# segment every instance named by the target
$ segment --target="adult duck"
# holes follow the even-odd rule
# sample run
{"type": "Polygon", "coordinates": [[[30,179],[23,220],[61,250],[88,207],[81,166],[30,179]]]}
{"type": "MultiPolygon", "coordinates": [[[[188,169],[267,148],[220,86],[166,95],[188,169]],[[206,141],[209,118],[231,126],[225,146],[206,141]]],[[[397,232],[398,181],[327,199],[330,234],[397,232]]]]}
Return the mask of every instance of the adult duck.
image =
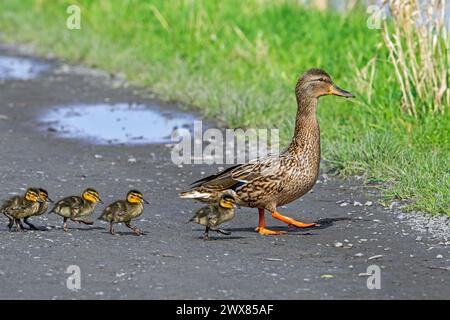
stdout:
{"type": "Polygon", "coordinates": [[[283,215],[277,211],[277,207],[287,204],[299,198],[312,189],[318,177],[320,161],[320,131],[316,113],[318,98],[327,95],[333,95],[350,98],[354,95],[334,85],[330,76],[324,71],[320,69],[310,69],[299,78],[295,88],[298,108],[296,118],[294,135],[288,148],[280,154],[252,161],[234,166],[216,174],[194,182],[191,189],[180,194],[180,198],[189,198],[209,203],[215,202],[224,190],[230,189],[236,192],[237,205],[259,209],[259,223],[256,231],[264,235],[271,235],[285,233],[284,231],[276,231],[267,229],[265,223],[265,210],[269,211],[273,217],[298,228],[304,228],[318,226],[314,223],[304,223],[283,215]]]}

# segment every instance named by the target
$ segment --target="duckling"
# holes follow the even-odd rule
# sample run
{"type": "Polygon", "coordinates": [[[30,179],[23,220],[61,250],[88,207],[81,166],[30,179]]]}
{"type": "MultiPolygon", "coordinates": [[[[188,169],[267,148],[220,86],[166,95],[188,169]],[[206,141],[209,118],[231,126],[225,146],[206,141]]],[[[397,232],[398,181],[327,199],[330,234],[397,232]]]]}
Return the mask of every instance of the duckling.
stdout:
{"type": "Polygon", "coordinates": [[[63,199],[57,202],[54,206],[50,213],[54,213],[63,217],[63,228],[66,233],[68,230],[67,220],[69,219],[75,222],[90,225],[94,222],[85,220],[82,218],[90,215],[94,212],[97,202],[103,203],[98,192],[92,188],[88,188],[83,192],[81,196],[70,196],[63,199]]]}
{"type": "MultiPolygon", "coordinates": [[[[47,202],[53,203],[53,200],[49,198],[49,194],[48,193],[45,189],[39,188],[39,197],[44,201],[40,202],[39,210],[34,214],[32,216],[39,216],[47,212],[48,206],[47,202]]],[[[38,228],[36,227],[30,222],[28,220],[31,216],[27,217],[23,218],[23,222],[29,226],[31,230],[38,230],[38,228]]],[[[21,227],[23,228],[23,226],[21,223],[21,227]]]]}
{"type": "Polygon", "coordinates": [[[338,87],[334,84],[329,74],[320,69],[310,69],[301,76],[296,84],[295,91],[297,102],[297,112],[293,138],[287,149],[279,155],[273,155],[234,166],[216,174],[199,180],[193,183],[191,189],[181,193],[179,197],[193,199],[208,203],[214,203],[222,190],[233,189],[237,195],[237,205],[259,209],[259,224],[255,230],[263,235],[274,235],[285,233],[285,231],[274,231],[266,228],[264,215],[266,210],[271,213],[272,217],[282,221],[288,225],[303,228],[319,226],[315,223],[305,223],[283,215],[277,211],[277,207],[290,203],[307,193],[314,186],[318,176],[320,161],[320,131],[316,113],[319,98],[328,95],[334,95],[353,99],[353,94],[338,87]]]}
{"type": "Polygon", "coordinates": [[[205,232],[203,236],[204,241],[209,239],[209,234],[208,234],[210,230],[227,235],[231,234],[230,232],[220,229],[214,228],[219,225],[228,221],[234,218],[236,209],[236,193],[232,190],[226,190],[221,195],[217,204],[213,204],[205,206],[199,209],[191,219],[186,223],[193,222],[206,226],[205,232]]]}
{"type": "Polygon", "coordinates": [[[105,208],[102,214],[98,219],[105,221],[110,222],[110,226],[109,231],[112,235],[115,235],[114,224],[117,223],[124,223],[128,228],[132,229],[135,234],[138,235],[142,234],[141,230],[136,227],[131,227],[131,220],[139,216],[143,213],[144,209],[143,203],[149,204],[148,200],[145,200],[142,193],[137,190],[132,190],[127,193],[126,200],[120,200],[115,202],[111,204],[105,208]]]}
{"type": "Polygon", "coordinates": [[[12,197],[4,202],[0,210],[9,220],[8,228],[9,227],[10,231],[14,225],[17,232],[18,231],[24,231],[23,227],[20,222],[20,219],[29,217],[33,215],[38,212],[41,204],[44,200],[40,198],[39,189],[33,188],[29,188],[23,196],[16,196],[12,197]]]}

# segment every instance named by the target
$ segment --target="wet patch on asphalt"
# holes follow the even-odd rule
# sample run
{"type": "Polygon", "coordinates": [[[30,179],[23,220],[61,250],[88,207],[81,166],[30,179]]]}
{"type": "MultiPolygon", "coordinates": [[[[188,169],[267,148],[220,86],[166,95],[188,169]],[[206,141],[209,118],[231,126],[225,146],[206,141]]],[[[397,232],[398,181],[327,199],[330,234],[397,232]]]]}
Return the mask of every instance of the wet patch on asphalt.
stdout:
{"type": "Polygon", "coordinates": [[[54,132],[57,138],[81,139],[93,144],[143,144],[166,143],[172,142],[172,134],[175,129],[186,129],[192,131],[195,120],[199,120],[194,115],[187,113],[160,110],[157,106],[148,106],[144,105],[123,103],[109,104],[104,103],[102,104],[81,104],[56,107],[40,118],[40,121],[45,124],[47,131],[54,132]]]}
{"type": "Polygon", "coordinates": [[[39,62],[33,59],[17,57],[0,55],[0,80],[28,80],[36,78],[44,72],[50,69],[50,65],[42,62],[39,62]]]}

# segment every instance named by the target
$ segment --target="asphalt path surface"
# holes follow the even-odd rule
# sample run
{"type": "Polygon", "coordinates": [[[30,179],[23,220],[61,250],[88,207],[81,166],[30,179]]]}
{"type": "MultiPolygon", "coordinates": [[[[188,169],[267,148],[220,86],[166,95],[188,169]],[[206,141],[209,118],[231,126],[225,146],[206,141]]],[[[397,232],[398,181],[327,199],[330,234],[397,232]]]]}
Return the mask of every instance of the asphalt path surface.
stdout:
{"type": "MultiPolygon", "coordinates": [[[[116,226],[117,236],[109,235],[106,224],[97,220],[92,227],[69,222],[70,231],[66,233],[62,230],[62,218],[49,214],[31,219],[42,231],[8,232],[6,217],[0,216],[0,299],[322,299],[391,299],[450,298],[450,248],[430,233],[415,231],[392,210],[379,206],[376,192],[355,179],[343,181],[322,173],[314,189],[302,198],[280,209],[282,213],[306,222],[321,221],[321,227],[308,230],[290,229],[289,234],[277,236],[262,236],[254,231],[258,220],[257,209],[239,208],[236,218],[223,227],[232,232],[231,236],[211,234],[211,241],[200,240],[203,229],[195,224],[184,224],[201,204],[178,198],[177,194],[192,181],[216,172],[221,165],[173,165],[170,155],[171,148],[164,144],[136,145],[99,145],[83,139],[65,139],[37,119],[54,107],[82,103],[137,103],[160,106],[164,110],[176,112],[176,106],[162,103],[150,97],[141,89],[121,84],[114,79],[81,67],[72,67],[56,60],[48,60],[49,69],[29,80],[7,79],[0,80],[0,196],[2,200],[31,186],[46,188],[54,199],[79,193],[86,187],[96,187],[107,203],[119,199],[132,187],[141,190],[149,201],[144,214],[132,223],[144,231],[146,235],[136,236],[123,225],[116,226]],[[74,291],[67,288],[68,268],[71,264],[80,267],[81,289],[74,291]],[[372,264],[380,270],[380,288],[369,289],[367,271],[372,264]]],[[[287,230],[283,224],[267,215],[268,227],[287,230]]],[[[21,55],[14,51],[2,49],[0,55],[21,55]]],[[[101,213],[101,204],[92,218],[96,219],[101,213]]]]}

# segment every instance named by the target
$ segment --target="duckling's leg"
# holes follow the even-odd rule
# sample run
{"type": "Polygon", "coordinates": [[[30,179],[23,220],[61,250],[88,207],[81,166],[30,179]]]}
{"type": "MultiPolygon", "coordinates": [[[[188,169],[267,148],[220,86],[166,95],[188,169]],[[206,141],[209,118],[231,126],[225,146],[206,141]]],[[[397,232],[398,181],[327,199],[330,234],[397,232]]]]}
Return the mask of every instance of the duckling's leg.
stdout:
{"type": "Polygon", "coordinates": [[[267,229],[266,230],[265,223],[265,219],[264,210],[263,208],[259,208],[259,222],[258,227],[254,230],[256,231],[263,235],[278,235],[288,233],[285,231],[275,231],[267,229]]]}
{"type": "Polygon", "coordinates": [[[24,231],[24,229],[21,224],[20,219],[14,219],[15,226],[17,231],[22,232],[24,231]]]}
{"type": "Polygon", "coordinates": [[[30,222],[28,220],[29,217],[25,217],[27,218],[24,218],[24,223],[28,225],[29,226],[31,230],[37,230],[39,229],[30,222]]]}
{"type": "Polygon", "coordinates": [[[93,225],[93,223],[95,222],[86,220],[80,219],[77,219],[73,220],[79,222],[77,223],[82,223],[86,225],[93,225]]]}
{"type": "Polygon", "coordinates": [[[272,217],[273,217],[288,224],[290,226],[294,226],[298,228],[306,228],[320,226],[319,224],[313,223],[305,223],[301,222],[289,217],[287,217],[274,210],[272,213],[272,217]]]}
{"type": "Polygon", "coordinates": [[[128,228],[132,229],[135,234],[139,236],[140,234],[141,236],[141,230],[136,227],[131,226],[130,222],[125,222],[125,224],[128,228]]]}
{"type": "Polygon", "coordinates": [[[210,226],[206,226],[205,232],[203,236],[203,240],[209,240],[209,233],[208,235],[210,228],[210,226]]]}
{"type": "Polygon", "coordinates": [[[113,222],[110,222],[109,232],[113,235],[115,235],[116,234],[114,229],[114,225],[113,222]]]}
{"type": "Polygon", "coordinates": [[[9,220],[8,227],[10,231],[14,225],[14,219],[8,216],[7,216],[9,220]]]}
{"type": "Polygon", "coordinates": [[[69,218],[64,217],[63,220],[63,229],[66,233],[68,231],[68,227],[67,220],[69,218]]]}
{"type": "Polygon", "coordinates": [[[3,212],[3,213],[8,219],[9,220],[8,225],[9,230],[11,231],[11,230],[14,225],[14,218],[4,211],[3,212]]]}
{"type": "Polygon", "coordinates": [[[221,229],[215,228],[210,227],[210,230],[219,233],[226,235],[231,235],[231,232],[221,229]]]}
{"type": "Polygon", "coordinates": [[[20,219],[19,218],[18,222],[20,226],[24,231],[25,229],[23,223],[22,225],[22,220],[20,219]]]}

